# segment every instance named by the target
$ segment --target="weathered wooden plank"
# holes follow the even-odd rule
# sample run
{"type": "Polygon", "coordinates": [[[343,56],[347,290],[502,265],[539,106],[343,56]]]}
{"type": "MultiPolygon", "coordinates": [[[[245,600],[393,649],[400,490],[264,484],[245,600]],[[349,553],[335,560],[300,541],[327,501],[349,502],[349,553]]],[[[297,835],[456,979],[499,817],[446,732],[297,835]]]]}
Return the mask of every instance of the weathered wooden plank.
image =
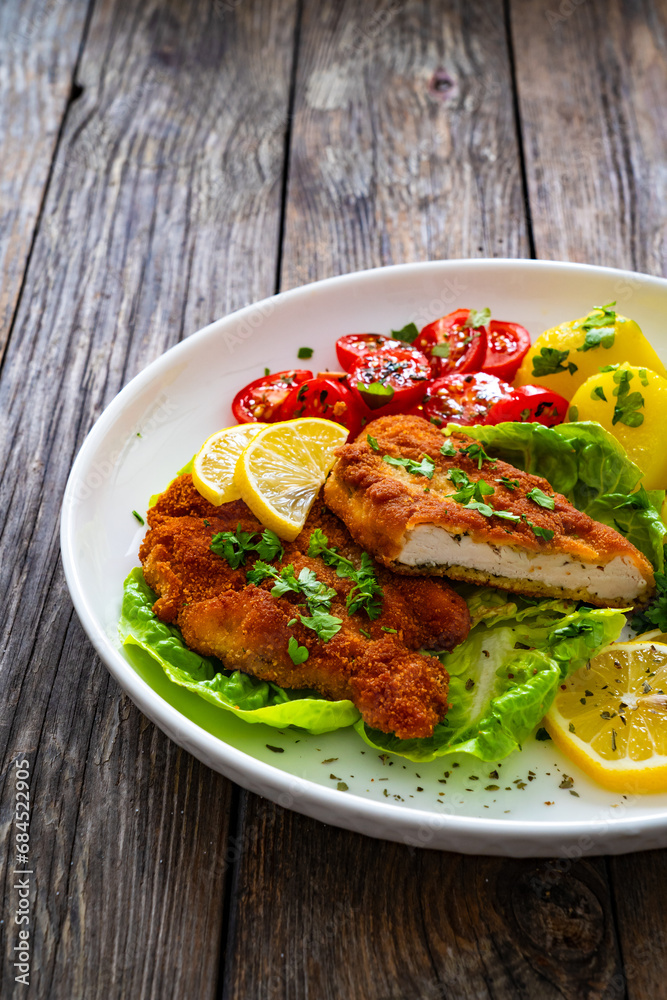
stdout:
{"type": "Polygon", "coordinates": [[[73,76],[82,40],[90,0],[75,0],[65,3],[50,3],[43,0],[10,1],[0,4],[0,135],[2,158],[0,170],[0,362],[17,303],[61,125],[72,91],[73,76]]]}
{"type": "MultiPolygon", "coordinates": [[[[215,996],[226,881],[230,784],[171,745],[120,693],[94,655],[72,611],[58,562],[58,514],[64,483],[75,454],[93,419],[130,376],[179,338],[220,315],[274,291],[278,255],[285,134],[293,54],[295,4],[290,0],[211,4],[206,0],[101,0],[96,4],[79,70],[82,92],[67,115],[0,383],[4,431],[0,447],[0,509],[3,672],[0,676],[1,856],[8,857],[14,796],[13,761],[19,753],[29,758],[34,806],[31,829],[33,860],[31,995],[49,998],[215,996]]],[[[3,936],[1,994],[13,997],[12,949],[16,941],[13,929],[3,936]]],[[[12,875],[2,872],[2,896],[12,905],[12,875]]]]}
{"type": "Polygon", "coordinates": [[[667,86],[667,10],[661,2],[629,3],[618,0],[581,0],[544,4],[528,0],[511,0],[517,79],[527,176],[537,255],[544,258],[571,260],[630,268],[654,274],[667,274],[667,182],[664,165],[667,157],[667,122],[664,109],[667,86]]]}
{"type": "Polygon", "coordinates": [[[341,272],[406,261],[477,256],[529,256],[502,6],[494,3],[392,2],[381,4],[373,10],[348,2],[305,6],[291,150],[282,281],[285,288],[341,272]]]}
{"type": "MultiPolygon", "coordinates": [[[[619,969],[604,863],[596,861],[557,866],[539,862],[507,862],[414,850],[325,827],[248,796],[244,826],[246,846],[240,856],[223,993],[224,998],[343,997],[367,1000],[459,998],[580,998],[600,996],[619,969]]],[[[282,268],[286,286],[362,267],[431,257],[529,254],[512,100],[512,85],[502,6],[494,3],[407,3],[387,5],[372,15],[358,5],[306,3],[301,33],[282,268]]]]}
{"type": "MultiPolygon", "coordinates": [[[[605,264],[667,275],[665,160],[667,156],[667,123],[663,110],[667,101],[667,9],[664,3],[624,3],[620,0],[544,5],[525,0],[512,0],[512,26],[515,46],[519,103],[521,110],[535,245],[539,256],[605,264]]],[[[608,859],[623,962],[610,986],[610,996],[628,996],[629,1000],[650,1000],[664,992],[664,931],[667,909],[662,888],[667,860],[667,852],[659,851],[608,859]]]]}

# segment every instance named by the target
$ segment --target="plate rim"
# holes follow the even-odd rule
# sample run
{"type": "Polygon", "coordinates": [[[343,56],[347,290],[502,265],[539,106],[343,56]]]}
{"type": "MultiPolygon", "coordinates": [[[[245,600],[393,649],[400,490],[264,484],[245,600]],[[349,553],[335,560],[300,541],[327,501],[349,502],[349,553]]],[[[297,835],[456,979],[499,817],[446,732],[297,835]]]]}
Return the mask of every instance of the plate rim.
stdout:
{"type": "Polygon", "coordinates": [[[504,269],[520,267],[538,270],[585,272],[635,281],[667,291],[667,279],[626,269],[562,261],[535,260],[528,258],[461,258],[389,265],[333,276],[272,295],[218,318],[166,350],[132,378],[107,405],[88,432],[76,456],[66,484],[60,518],[60,544],[65,577],[71,600],[86,634],[107,669],[136,706],[171,739],[214,770],[278,804],[332,825],[373,836],[366,828],[374,822],[381,828],[375,836],[419,847],[473,854],[531,857],[568,854],[574,840],[597,840],[584,854],[620,853],[638,849],[631,839],[637,833],[646,836],[667,829],[667,808],[650,816],[539,822],[527,820],[464,816],[403,807],[331,789],[260,760],[206,731],[163,699],[117,650],[97,621],[80,581],[74,547],[76,505],[73,501],[81,470],[129,401],[194,342],[217,336],[227,323],[242,321],[258,310],[309,294],[316,288],[327,288],[343,283],[362,283],[380,272],[448,271],[461,267],[504,269]],[[415,838],[426,828],[434,834],[427,843],[415,838]],[[612,836],[628,842],[615,845],[607,843],[612,836]],[[296,786],[301,797],[298,803],[291,801],[296,786]],[[520,847],[530,841],[530,854],[520,847]]]}

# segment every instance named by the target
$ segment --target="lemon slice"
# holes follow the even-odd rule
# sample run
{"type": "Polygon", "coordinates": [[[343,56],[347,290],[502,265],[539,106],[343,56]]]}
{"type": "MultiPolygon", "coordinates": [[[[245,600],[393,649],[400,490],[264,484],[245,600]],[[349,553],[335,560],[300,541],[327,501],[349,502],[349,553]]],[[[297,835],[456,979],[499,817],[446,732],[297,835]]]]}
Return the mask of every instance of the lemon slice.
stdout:
{"type": "Polygon", "coordinates": [[[192,473],[193,483],[200,494],[216,506],[240,498],[241,494],[234,482],[234,474],[238,458],[249,443],[268,424],[260,423],[246,423],[222,429],[211,435],[204,443],[194,460],[192,473]]]}
{"type": "Polygon", "coordinates": [[[655,792],[667,790],[667,644],[663,642],[639,642],[616,643],[603,651],[561,685],[545,721],[545,726],[557,746],[586,773],[604,787],[621,792],[655,792]]]}
{"type": "Polygon", "coordinates": [[[335,459],[335,450],[347,440],[348,430],[337,423],[325,419],[306,417],[268,425],[250,442],[240,457],[236,468],[235,481],[242,498],[260,521],[281,538],[291,542],[302,529],[311,506],[335,459]]]}

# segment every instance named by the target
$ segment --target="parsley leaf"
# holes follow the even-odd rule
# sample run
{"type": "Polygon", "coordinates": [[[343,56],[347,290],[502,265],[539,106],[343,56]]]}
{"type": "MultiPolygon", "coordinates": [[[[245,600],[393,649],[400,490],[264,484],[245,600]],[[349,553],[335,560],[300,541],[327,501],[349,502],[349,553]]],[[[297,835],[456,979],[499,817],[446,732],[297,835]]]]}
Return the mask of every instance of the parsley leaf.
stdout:
{"type": "Polygon", "coordinates": [[[382,460],[386,463],[396,467],[404,467],[409,474],[424,476],[429,479],[432,479],[435,469],[435,462],[428,456],[423,456],[419,462],[411,459],[401,458],[395,458],[391,456],[384,455],[382,460]]]}
{"type": "Polygon", "coordinates": [[[451,457],[455,457],[457,454],[457,450],[454,444],[454,442],[449,439],[443,443],[440,449],[440,453],[444,456],[451,457]]]}
{"type": "Polygon", "coordinates": [[[491,311],[488,307],[478,311],[471,309],[468,317],[464,324],[464,327],[472,329],[476,329],[485,325],[488,323],[491,317],[491,311]]]}
{"type": "Polygon", "coordinates": [[[473,461],[477,460],[479,471],[482,467],[483,463],[486,461],[493,465],[497,465],[497,460],[490,458],[483,448],[479,443],[476,442],[460,450],[458,454],[467,456],[473,461]]]}
{"type": "Polygon", "coordinates": [[[279,538],[275,533],[266,528],[262,534],[259,541],[255,541],[258,533],[250,533],[242,531],[239,522],[236,532],[229,531],[216,533],[211,539],[210,550],[227,561],[232,569],[236,569],[245,564],[246,558],[252,554],[256,554],[263,560],[272,560],[278,557],[282,558],[284,551],[279,538]]]}
{"type": "Polygon", "coordinates": [[[630,393],[629,384],[634,377],[633,373],[626,369],[619,369],[613,373],[613,379],[616,384],[613,394],[618,399],[612,419],[612,426],[619,422],[631,427],[638,427],[644,422],[644,415],[638,412],[644,405],[644,397],[637,391],[630,393]]]}
{"type": "Polygon", "coordinates": [[[597,386],[591,391],[590,398],[594,400],[598,399],[607,402],[607,399],[605,395],[604,390],[602,386],[597,386]]]}
{"type": "Polygon", "coordinates": [[[361,565],[359,569],[349,560],[339,554],[335,548],[329,547],[327,537],[321,529],[315,529],[311,534],[308,551],[309,556],[322,558],[325,564],[336,568],[338,577],[351,579],[355,584],[347,598],[348,613],[353,614],[362,607],[372,621],[381,614],[383,592],[375,574],[373,560],[363,551],[361,555],[361,565]]]}
{"type": "Polygon", "coordinates": [[[342,624],[342,619],[332,615],[321,608],[315,608],[311,617],[307,617],[301,616],[301,624],[315,631],[317,635],[323,642],[327,642],[340,631],[342,624]]]}
{"type": "Polygon", "coordinates": [[[294,636],[291,636],[288,645],[288,652],[290,657],[295,665],[299,665],[307,660],[309,655],[308,649],[304,646],[300,646],[294,636]]]}
{"type": "Polygon", "coordinates": [[[300,359],[308,359],[312,357],[314,352],[313,348],[307,347],[301,347],[298,349],[297,356],[300,359]]]}
{"type": "Polygon", "coordinates": [[[494,513],[494,508],[487,504],[476,500],[472,500],[462,506],[466,509],[476,510],[484,516],[491,517],[494,513]]]}
{"type": "Polygon", "coordinates": [[[568,371],[573,375],[579,368],[570,361],[566,366],[564,363],[569,355],[569,351],[560,351],[555,348],[542,347],[540,354],[533,357],[533,366],[532,375],[539,378],[558,373],[568,371]]]}
{"type": "Polygon", "coordinates": [[[548,541],[554,538],[555,531],[550,529],[541,527],[526,519],[526,522],[533,531],[536,537],[540,537],[548,541]]]}
{"type": "Polygon", "coordinates": [[[394,395],[394,390],[391,386],[377,381],[369,383],[358,381],[355,386],[370,409],[376,409],[385,404],[391,401],[394,395]]]}
{"type": "Polygon", "coordinates": [[[616,313],[612,308],[616,303],[612,302],[602,306],[595,306],[582,323],[581,328],[586,331],[586,336],[583,344],[576,350],[585,352],[600,345],[608,350],[613,345],[615,338],[616,313]]]}
{"type": "Polygon", "coordinates": [[[379,451],[379,446],[377,440],[368,433],[366,437],[369,445],[375,452],[379,451]]]}
{"type": "Polygon", "coordinates": [[[358,610],[365,609],[370,619],[374,620],[381,614],[382,608],[383,591],[376,577],[372,559],[366,552],[362,552],[360,570],[356,572],[354,577],[349,577],[355,581],[355,585],[350,592],[347,599],[347,604],[350,614],[354,614],[358,610]]]}
{"type": "Polygon", "coordinates": [[[437,344],[432,347],[430,352],[432,356],[440,357],[444,358],[448,358],[450,354],[450,346],[446,343],[440,343],[442,344],[437,344]]]}
{"type": "Polygon", "coordinates": [[[419,330],[413,321],[404,326],[401,330],[396,331],[392,329],[391,334],[393,339],[412,344],[419,334],[419,330]]]}
{"type": "Polygon", "coordinates": [[[256,548],[259,558],[266,561],[272,561],[284,555],[284,549],[278,536],[272,530],[266,529],[262,532],[261,540],[256,548]]]}
{"type": "Polygon", "coordinates": [[[512,491],[520,486],[520,482],[515,479],[510,479],[506,476],[502,476],[494,480],[504,486],[508,490],[512,491]]]}
{"type": "Polygon", "coordinates": [[[536,486],[526,493],[527,498],[532,500],[541,507],[551,510],[555,509],[555,502],[553,498],[545,493],[536,486]]]}

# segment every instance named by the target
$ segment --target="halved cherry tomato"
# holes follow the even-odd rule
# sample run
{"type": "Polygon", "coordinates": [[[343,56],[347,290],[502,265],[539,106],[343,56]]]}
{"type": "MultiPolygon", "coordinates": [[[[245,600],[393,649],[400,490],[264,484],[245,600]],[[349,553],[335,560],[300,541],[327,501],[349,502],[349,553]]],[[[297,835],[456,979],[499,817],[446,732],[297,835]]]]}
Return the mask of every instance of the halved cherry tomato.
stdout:
{"type": "Polygon", "coordinates": [[[337,380],[319,377],[308,380],[293,388],[281,407],[279,419],[284,420],[302,417],[318,417],[335,421],[348,428],[351,438],[355,437],[361,430],[362,421],[360,405],[347,386],[337,380]]]}
{"type": "Polygon", "coordinates": [[[525,328],[515,323],[492,320],[487,327],[487,350],[480,369],[508,382],[513,381],[523,358],[529,349],[531,342],[530,334],[525,328]]]}
{"type": "Polygon", "coordinates": [[[278,411],[293,387],[314,376],[311,370],[287,370],[261,377],[251,382],[238,392],[232,403],[232,411],[238,423],[255,422],[272,422],[280,419],[278,411]]]}
{"type": "Polygon", "coordinates": [[[509,421],[522,422],[538,422],[550,427],[565,421],[569,405],[568,400],[557,393],[537,385],[526,385],[511,391],[509,395],[492,406],[487,416],[486,423],[493,424],[509,421]]]}
{"type": "Polygon", "coordinates": [[[431,376],[431,368],[428,360],[421,352],[405,346],[399,348],[385,349],[365,355],[352,366],[349,373],[349,382],[351,389],[362,405],[362,411],[366,417],[403,413],[419,402],[423,396],[426,385],[431,376]]]}
{"type": "Polygon", "coordinates": [[[365,356],[378,350],[395,349],[412,349],[410,344],[375,333],[346,334],[336,341],[336,351],[339,362],[346,372],[350,371],[352,365],[365,356]]]}
{"type": "Polygon", "coordinates": [[[491,375],[479,372],[465,374],[455,373],[434,380],[428,388],[422,404],[424,417],[438,426],[443,426],[449,422],[465,425],[488,422],[487,417],[494,404],[508,397],[512,392],[512,386],[491,375]]]}
{"type": "Polygon", "coordinates": [[[484,325],[472,328],[467,326],[472,310],[468,309],[459,309],[425,326],[414,341],[413,346],[424,352],[431,362],[434,376],[438,377],[453,373],[466,373],[480,370],[487,350],[487,332],[484,325]]]}

